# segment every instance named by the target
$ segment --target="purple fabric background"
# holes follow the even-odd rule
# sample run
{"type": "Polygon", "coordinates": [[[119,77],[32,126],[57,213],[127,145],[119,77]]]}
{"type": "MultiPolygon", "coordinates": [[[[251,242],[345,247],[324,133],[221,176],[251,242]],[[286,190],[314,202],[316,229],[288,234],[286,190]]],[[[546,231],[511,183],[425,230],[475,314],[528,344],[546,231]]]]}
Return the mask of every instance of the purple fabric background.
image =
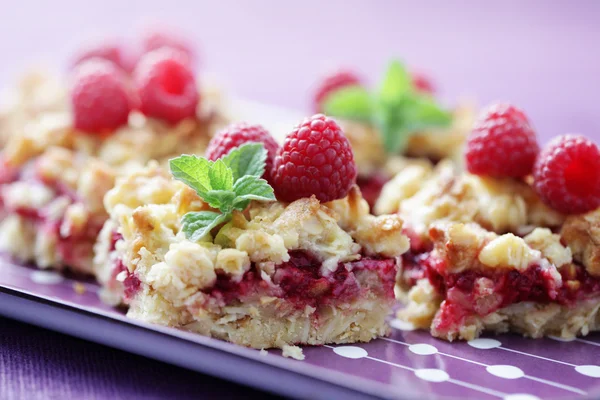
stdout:
{"type": "MultiPolygon", "coordinates": [[[[22,72],[34,63],[42,63],[53,69],[61,70],[72,49],[83,39],[105,34],[134,36],[136,28],[149,18],[178,26],[200,42],[206,75],[215,76],[231,92],[250,99],[308,110],[310,99],[307,90],[325,68],[340,65],[354,66],[366,76],[378,77],[388,58],[397,55],[410,64],[431,74],[439,85],[441,98],[451,103],[459,96],[468,96],[483,104],[498,99],[511,101],[525,109],[543,138],[569,132],[580,132],[599,140],[600,136],[600,105],[596,97],[600,90],[600,57],[597,47],[600,37],[600,3],[593,0],[566,1],[506,0],[499,2],[463,1],[430,1],[342,0],[325,2],[317,0],[294,2],[272,0],[248,1],[208,1],[108,0],[93,2],[75,1],[0,0],[0,87],[8,86],[22,72]]],[[[169,366],[0,318],[0,398],[132,398],[138,395],[146,398],[232,396],[240,393],[239,387],[169,366]]]]}
{"type": "Polygon", "coordinates": [[[253,396],[267,400],[279,398],[212,377],[205,376],[180,368],[56,333],[0,317],[0,399],[62,399],[160,399],[164,398],[179,399],[210,399],[214,398],[243,399],[253,396]]]}
{"type": "Polygon", "coordinates": [[[0,69],[0,87],[9,84],[20,71],[35,62],[43,62],[54,68],[63,67],[73,48],[83,40],[108,34],[132,37],[144,22],[159,20],[179,27],[200,43],[205,68],[236,94],[255,100],[307,108],[309,104],[307,89],[325,68],[342,64],[352,66],[376,80],[390,57],[399,56],[411,65],[429,72],[439,84],[441,96],[450,102],[463,95],[475,98],[482,104],[498,99],[511,101],[525,109],[543,138],[570,132],[580,132],[600,139],[600,104],[595,97],[600,91],[600,81],[596,76],[600,68],[600,56],[596,47],[600,37],[600,1],[580,0],[576,2],[535,0],[471,1],[307,0],[295,2],[271,0],[236,1],[232,0],[209,1],[107,0],[91,2],[58,0],[50,2],[0,0],[0,48],[3,60],[0,69]]]}

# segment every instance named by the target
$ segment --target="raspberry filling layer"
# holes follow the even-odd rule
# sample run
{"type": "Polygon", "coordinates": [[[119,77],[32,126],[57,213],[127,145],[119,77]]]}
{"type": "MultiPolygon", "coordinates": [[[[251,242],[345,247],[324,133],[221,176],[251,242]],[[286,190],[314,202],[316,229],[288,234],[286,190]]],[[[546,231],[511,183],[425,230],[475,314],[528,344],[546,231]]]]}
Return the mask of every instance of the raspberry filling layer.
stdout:
{"type": "Polygon", "coordinates": [[[446,262],[433,254],[427,249],[413,247],[410,251],[402,256],[403,262],[401,278],[401,285],[409,287],[414,285],[418,279],[426,278],[445,301],[441,307],[435,322],[437,330],[445,330],[463,324],[465,318],[471,315],[485,316],[509,305],[524,302],[532,302],[544,304],[553,303],[568,305],[600,294],[600,278],[591,276],[583,266],[575,264],[559,269],[563,285],[558,284],[551,272],[538,264],[533,264],[523,271],[507,268],[469,270],[457,273],[447,273],[446,262]]]}
{"type": "Polygon", "coordinates": [[[372,209],[381,193],[383,186],[388,182],[389,178],[381,173],[377,173],[366,177],[364,176],[358,176],[356,182],[360,189],[363,197],[367,202],[372,209]]]}
{"type": "MultiPolygon", "coordinates": [[[[390,302],[394,301],[394,289],[396,273],[396,261],[392,259],[379,259],[364,257],[359,261],[340,263],[337,269],[329,276],[325,277],[320,275],[321,262],[305,251],[291,251],[289,261],[278,266],[271,283],[262,279],[256,266],[252,265],[251,269],[245,273],[241,281],[235,281],[225,274],[218,274],[216,283],[209,289],[203,291],[222,305],[229,305],[245,302],[261,296],[271,296],[286,299],[296,309],[304,310],[306,306],[314,307],[352,302],[371,293],[390,302]]],[[[140,288],[141,284],[138,278],[125,267],[121,261],[117,259],[113,271],[113,283],[117,280],[123,284],[125,300],[130,300],[140,288]]],[[[113,237],[113,248],[120,235],[116,234],[113,237]]]]}
{"type": "Polygon", "coordinates": [[[215,285],[208,293],[212,296],[223,300],[224,304],[230,304],[237,300],[241,301],[257,293],[266,294],[285,299],[293,304],[297,309],[303,309],[307,306],[314,307],[342,302],[347,303],[366,295],[368,291],[373,292],[379,297],[393,300],[396,271],[395,259],[377,259],[364,257],[359,261],[344,263],[340,263],[335,271],[327,277],[320,275],[320,270],[322,263],[310,254],[303,251],[291,251],[289,261],[278,266],[272,280],[275,286],[271,286],[259,276],[257,270],[254,266],[244,276],[241,282],[234,282],[228,277],[223,275],[219,276],[215,285]],[[371,277],[367,280],[360,274],[368,273],[371,277]]]}
{"type": "MultiPolygon", "coordinates": [[[[65,265],[87,269],[93,253],[93,246],[97,236],[101,229],[105,218],[89,218],[85,224],[77,229],[73,229],[66,235],[60,233],[64,218],[51,218],[47,207],[37,208],[22,207],[8,208],[0,190],[0,215],[5,215],[15,214],[35,225],[36,230],[50,236],[56,244],[56,251],[65,265]]],[[[59,198],[67,198],[70,204],[75,204],[80,202],[76,193],[61,182],[43,179],[36,174],[35,164],[29,164],[19,171],[5,165],[0,166],[0,189],[2,185],[17,182],[26,182],[35,185],[42,185],[51,189],[54,193],[53,201],[59,198]]]]}

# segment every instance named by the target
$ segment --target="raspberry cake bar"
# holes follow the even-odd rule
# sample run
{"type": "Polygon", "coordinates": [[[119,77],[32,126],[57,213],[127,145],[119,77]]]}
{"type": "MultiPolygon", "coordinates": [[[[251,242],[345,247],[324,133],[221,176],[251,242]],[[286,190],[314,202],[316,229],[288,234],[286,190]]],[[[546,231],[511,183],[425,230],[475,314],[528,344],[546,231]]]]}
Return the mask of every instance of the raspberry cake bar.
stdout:
{"type": "Polygon", "coordinates": [[[272,138],[259,127],[234,126],[214,139],[209,153],[215,161],[183,155],[171,161],[171,172],[176,179],[155,164],[121,179],[106,196],[105,203],[111,217],[104,227],[97,245],[96,270],[107,296],[128,305],[128,317],[183,329],[255,348],[283,347],[299,344],[349,343],[369,340],[389,333],[385,318],[392,311],[398,257],[409,248],[408,239],[402,232],[402,222],[398,215],[373,216],[355,184],[356,170],[348,142],[335,122],[323,116],[315,116],[302,124],[289,135],[282,147],[277,146],[274,160],[268,150],[272,138]],[[332,158],[335,169],[322,161],[332,158]]]}
{"type": "Polygon", "coordinates": [[[531,126],[522,112],[511,106],[499,105],[489,109],[474,127],[467,143],[466,160],[467,172],[460,172],[449,162],[442,162],[435,167],[413,166],[406,168],[385,186],[377,205],[378,212],[398,212],[405,222],[405,231],[411,239],[411,249],[403,255],[397,290],[407,306],[399,311],[399,317],[411,322],[417,327],[430,329],[433,336],[448,340],[477,338],[483,331],[500,332],[515,331],[534,338],[550,335],[569,338],[600,329],[600,151],[596,145],[584,137],[567,135],[556,139],[541,154],[531,126]]]}
{"type": "Polygon", "coordinates": [[[464,142],[473,122],[473,111],[470,105],[464,104],[450,112],[442,110],[435,102],[433,85],[426,76],[416,73],[409,74],[399,62],[392,62],[377,93],[370,93],[356,73],[348,70],[339,70],[325,77],[317,87],[314,96],[314,108],[337,118],[353,147],[359,174],[357,182],[369,204],[373,206],[385,182],[407,165],[435,163],[440,160],[449,158],[461,163],[460,156],[464,142]]]}
{"type": "MultiPolygon", "coordinates": [[[[8,130],[6,147],[1,152],[0,194],[1,216],[0,229],[0,249],[23,262],[33,262],[42,268],[69,268],[76,272],[91,273],[93,246],[104,221],[109,217],[103,206],[103,196],[114,184],[115,177],[155,159],[165,166],[169,158],[184,152],[203,153],[215,129],[223,124],[225,118],[221,112],[217,96],[208,92],[199,93],[191,68],[179,52],[165,47],[146,53],[139,61],[131,77],[112,60],[96,57],[84,58],[72,71],[71,88],[51,87],[60,94],[48,97],[62,100],[37,107],[24,100],[8,119],[3,121],[2,128],[8,130]]],[[[45,80],[38,80],[25,87],[22,97],[26,99],[52,89],[45,80]]]]}

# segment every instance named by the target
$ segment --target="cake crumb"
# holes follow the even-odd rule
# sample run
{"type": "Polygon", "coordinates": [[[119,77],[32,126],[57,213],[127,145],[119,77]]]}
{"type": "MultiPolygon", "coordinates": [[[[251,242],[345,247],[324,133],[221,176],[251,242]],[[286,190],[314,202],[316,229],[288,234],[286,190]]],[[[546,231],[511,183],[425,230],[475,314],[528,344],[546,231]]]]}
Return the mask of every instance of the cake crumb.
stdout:
{"type": "Polygon", "coordinates": [[[86,291],[86,286],[79,282],[75,282],[73,285],[73,288],[76,293],[80,295],[84,294],[86,291]]]}
{"type": "Polygon", "coordinates": [[[305,357],[301,348],[297,346],[287,345],[283,345],[282,350],[282,355],[285,357],[296,359],[301,361],[305,359],[305,357]]]}
{"type": "Polygon", "coordinates": [[[259,353],[262,356],[267,356],[268,354],[268,353],[265,349],[261,349],[259,353]]]}

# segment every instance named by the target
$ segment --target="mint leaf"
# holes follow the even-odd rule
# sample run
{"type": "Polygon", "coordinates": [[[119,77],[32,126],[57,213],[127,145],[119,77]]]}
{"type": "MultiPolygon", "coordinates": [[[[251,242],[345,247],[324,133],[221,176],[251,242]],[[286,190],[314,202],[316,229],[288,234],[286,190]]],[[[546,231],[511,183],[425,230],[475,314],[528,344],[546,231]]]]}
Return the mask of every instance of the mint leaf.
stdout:
{"type": "Polygon", "coordinates": [[[264,174],[267,152],[262,143],[248,143],[232,150],[221,159],[232,171],[234,182],[246,175],[250,175],[259,177],[264,174]]]}
{"type": "Polygon", "coordinates": [[[400,152],[405,148],[409,138],[410,132],[404,124],[404,118],[398,107],[381,105],[376,111],[374,121],[382,137],[384,147],[387,152],[392,154],[400,152]]]}
{"type": "Polygon", "coordinates": [[[236,197],[234,201],[234,207],[238,209],[243,210],[248,204],[250,200],[267,201],[272,201],[276,200],[273,189],[266,180],[258,178],[254,176],[245,176],[236,182],[233,189],[236,194],[236,197]]]}
{"type": "Polygon", "coordinates": [[[213,229],[230,218],[230,214],[221,214],[209,211],[201,211],[199,212],[189,212],[184,215],[182,219],[182,229],[188,239],[194,242],[201,240],[213,229]]]}
{"type": "Polygon", "coordinates": [[[196,156],[184,155],[171,160],[169,164],[174,178],[183,182],[195,190],[202,199],[212,208],[218,209],[221,213],[211,211],[189,212],[182,217],[182,229],[188,239],[194,241],[201,240],[214,228],[220,224],[229,220],[234,209],[244,210],[252,200],[261,201],[271,201],[275,200],[273,189],[265,180],[260,178],[264,173],[267,153],[262,143],[249,143],[234,149],[227,155],[213,162],[196,156]]]}
{"type": "Polygon", "coordinates": [[[394,60],[389,65],[379,90],[378,98],[380,102],[388,104],[398,104],[403,96],[409,95],[413,91],[412,80],[410,75],[400,61],[394,60]]]}
{"type": "Polygon", "coordinates": [[[421,130],[434,127],[444,127],[449,125],[452,121],[452,117],[451,113],[440,108],[432,99],[427,96],[417,96],[408,100],[404,108],[404,113],[406,121],[406,125],[410,127],[411,130],[421,130]]]}
{"type": "Polygon", "coordinates": [[[209,190],[203,197],[203,199],[210,207],[218,209],[224,213],[230,212],[233,208],[234,200],[236,196],[235,192],[228,190],[209,190]]]}
{"type": "Polygon", "coordinates": [[[206,159],[197,157],[193,155],[183,155],[169,161],[170,170],[175,179],[182,181],[196,191],[200,196],[212,188],[209,177],[209,173],[212,163],[206,159]]]}
{"type": "Polygon", "coordinates": [[[367,122],[371,121],[372,107],[372,99],[370,93],[364,88],[360,86],[349,86],[337,90],[327,96],[323,105],[323,110],[325,114],[337,117],[367,122]]]}
{"type": "Polygon", "coordinates": [[[209,170],[208,176],[210,180],[210,184],[213,189],[220,190],[231,190],[233,186],[233,174],[232,169],[227,166],[221,159],[217,159],[214,163],[209,170]]]}

